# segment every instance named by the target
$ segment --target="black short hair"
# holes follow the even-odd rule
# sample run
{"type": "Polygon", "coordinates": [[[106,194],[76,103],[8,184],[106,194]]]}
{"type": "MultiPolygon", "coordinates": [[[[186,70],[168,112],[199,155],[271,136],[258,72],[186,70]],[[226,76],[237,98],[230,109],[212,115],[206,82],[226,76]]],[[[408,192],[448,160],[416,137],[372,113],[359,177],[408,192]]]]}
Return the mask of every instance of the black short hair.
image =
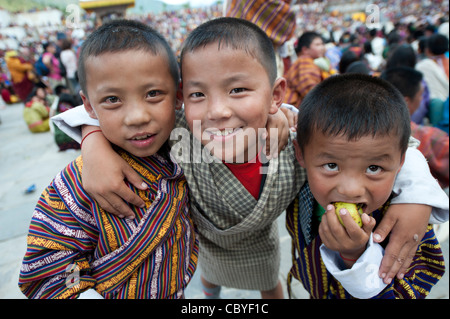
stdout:
{"type": "Polygon", "coordinates": [[[441,34],[434,34],[430,36],[429,36],[427,40],[427,44],[428,48],[433,55],[440,55],[446,53],[449,49],[449,41],[447,37],[441,34]]]}
{"type": "Polygon", "coordinates": [[[421,84],[423,77],[422,73],[410,67],[397,67],[393,68],[387,69],[382,73],[381,78],[394,85],[402,94],[405,97],[413,98],[421,88],[421,84]]]}
{"type": "Polygon", "coordinates": [[[85,63],[88,57],[95,56],[110,52],[121,52],[131,50],[146,50],[156,55],[167,55],[170,72],[173,78],[175,87],[177,87],[179,82],[179,69],[176,57],[166,40],[154,29],[140,22],[131,20],[119,19],[106,23],[89,35],[82,45],[78,63],[78,76],[81,89],[87,96],[86,83],[86,76],[85,63]]]}
{"type": "Polygon", "coordinates": [[[386,69],[391,68],[404,66],[414,68],[417,60],[415,51],[411,45],[407,44],[402,44],[397,46],[388,54],[388,58],[386,64],[386,69]]]}
{"type": "Polygon", "coordinates": [[[399,144],[402,154],[406,152],[410,135],[410,115],[402,94],[391,84],[386,81],[369,75],[357,74],[344,74],[330,77],[318,84],[306,96],[299,108],[297,132],[297,140],[300,147],[304,152],[304,147],[311,142],[314,132],[318,131],[331,136],[345,135],[351,141],[368,135],[377,136],[392,135],[398,137],[399,144]]]}
{"type": "Polygon", "coordinates": [[[304,47],[308,48],[310,47],[312,42],[317,38],[321,38],[322,39],[321,35],[317,33],[312,31],[310,31],[303,33],[298,39],[297,44],[295,48],[295,50],[297,54],[301,52],[304,47]]]}
{"type": "Polygon", "coordinates": [[[345,73],[349,65],[353,63],[353,62],[360,61],[360,59],[356,53],[349,49],[345,51],[344,51],[339,62],[338,67],[339,71],[341,74],[345,73]]]}
{"type": "Polygon", "coordinates": [[[43,51],[46,52],[49,46],[54,46],[56,45],[52,42],[44,42],[42,45],[43,51]]]}
{"type": "Polygon", "coordinates": [[[367,65],[364,61],[356,61],[354,62],[353,62],[346,68],[345,73],[351,73],[368,74],[368,76],[371,72],[370,68],[367,65]]]}
{"type": "Polygon", "coordinates": [[[188,53],[212,43],[217,43],[219,50],[222,46],[240,50],[244,50],[249,54],[257,59],[265,69],[268,75],[271,84],[275,83],[277,76],[277,69],[275,53],[272,42],[265,32],[255,24],[244,19],[229,17],[223,17],[210,20],[200,25],[190,33],[184,42],[182,47],[180,61],[182,66],[184,56],[188,53]]]}

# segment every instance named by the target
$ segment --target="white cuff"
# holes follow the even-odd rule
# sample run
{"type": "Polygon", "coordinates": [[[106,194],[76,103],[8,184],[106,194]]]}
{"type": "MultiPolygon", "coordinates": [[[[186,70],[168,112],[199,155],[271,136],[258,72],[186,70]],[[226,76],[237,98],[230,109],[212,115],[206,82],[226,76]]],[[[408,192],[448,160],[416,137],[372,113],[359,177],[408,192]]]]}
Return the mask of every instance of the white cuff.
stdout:
{"type": "Polygon", "coordinates": [[[323,243],[320,248],[321,257],[327,269],[335,279],[339,281],[347,292],[356,298],[365,299],[373,297],[377,295],[387,286],[379,276],[378,273],[382,258],[383,258],[384,250],[379,244],[373,242],[372,233],[365,251],[356,262],[351,269],[346,269],[346,267],[338,252],[328,249],[323,243]]]}
{"type": "Polygon", "coordinates": [[[297,113],[299,112],[297,108],[294,106],[290,104],[289,104],[284,103],[280,106],[286,108],[292,111],[297,113]]]}
{"type": "Polygon", "coordinates": [[[94,289],[89,289],[83,292],[82,292],[78,298],[79,299],[103,299],[105,298],[94,289]]]}
{"type": "Polygon", "coordinates": [[[66,134],[73,139],[79,143],[81,143],[81,125],[88,125],[99,126],[98,120],[91,118],[85,109],[84,104],[76,107],[59,114],[51,118],[54,124],[66,134]]]}

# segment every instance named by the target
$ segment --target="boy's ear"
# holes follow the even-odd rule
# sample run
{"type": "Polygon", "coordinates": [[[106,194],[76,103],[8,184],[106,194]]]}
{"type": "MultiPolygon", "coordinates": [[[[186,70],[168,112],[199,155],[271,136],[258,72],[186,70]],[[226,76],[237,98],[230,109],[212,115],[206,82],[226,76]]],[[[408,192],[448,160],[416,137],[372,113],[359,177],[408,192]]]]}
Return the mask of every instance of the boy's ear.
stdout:
{"type": "Polygon", "coordinates": [[[293,142],[294,147],[295,151],[295,155],[297,160],[302,167],[305,168],[305,164],[303,154],[299,145],[298,144],[297,140],[294,139],[293,142]]]}
{"type": "Polygon", "coordinates": [[[275,82],[272,93],[272,104],[269,113],[271,114],[275,114],[284,101],[286,90],[287,85],[287,81],[284,77],[279,77],[275,82]]]}
{"type": "Polygon", "coordinates": [[[96,113],[95,112],[92,106],[89,101],[88,97],[82,92],[84,91],[80,91],[80,95],[83,102],[83,104],[87,112],[91,118],[97,119],[96,113]]]}

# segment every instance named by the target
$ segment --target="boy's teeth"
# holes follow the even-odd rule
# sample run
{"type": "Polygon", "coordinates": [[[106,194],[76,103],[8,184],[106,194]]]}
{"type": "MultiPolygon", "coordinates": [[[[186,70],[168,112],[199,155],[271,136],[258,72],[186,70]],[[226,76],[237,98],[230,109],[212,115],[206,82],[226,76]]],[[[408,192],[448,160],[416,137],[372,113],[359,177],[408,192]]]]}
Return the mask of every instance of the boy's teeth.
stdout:
{"type": "Polygon", "coordinates": [[[221,131],[216,131],[215,130],[214,135],[219,136],[226,136],[232,133],[233,133],[234,129],[225,129],[221,131]]]}
{"type": "Polygon", "coordinates": [[[143,140],[148,138],[152,135],[144,135],[146,136],[142,136],[133,138],[135,140],[143,140]]]}

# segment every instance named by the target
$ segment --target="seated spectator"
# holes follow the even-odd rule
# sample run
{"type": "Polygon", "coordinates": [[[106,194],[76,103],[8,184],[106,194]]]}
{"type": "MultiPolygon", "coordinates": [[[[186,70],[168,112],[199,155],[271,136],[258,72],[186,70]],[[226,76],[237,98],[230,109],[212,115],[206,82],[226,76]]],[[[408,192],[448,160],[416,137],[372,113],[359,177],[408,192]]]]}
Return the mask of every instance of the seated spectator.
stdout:
{"type": "MultiPolygon", "coordinates": [[[[78,105],[80,105],[67,87],[61,85],[56,87],[54,91],[57,96],[55,115],[62,113],[78,105]]],[[[60,151],[64,151],[70,149],[81,149],[80,144],[67,135],[59,129],[56,125],[52,124],[53,125],[54,137],[56,143],[60,151]]]]}
{"type": "Polygon", "coordinates": [[[23,114],[24,119],[30,131],[33,133],[45,132],[50,130],[49,121],[49,115],[50,109],[47,102],[47,94],[45,88],[41,86],[36,86],[33,90],[26,102],[23,114]]]}

